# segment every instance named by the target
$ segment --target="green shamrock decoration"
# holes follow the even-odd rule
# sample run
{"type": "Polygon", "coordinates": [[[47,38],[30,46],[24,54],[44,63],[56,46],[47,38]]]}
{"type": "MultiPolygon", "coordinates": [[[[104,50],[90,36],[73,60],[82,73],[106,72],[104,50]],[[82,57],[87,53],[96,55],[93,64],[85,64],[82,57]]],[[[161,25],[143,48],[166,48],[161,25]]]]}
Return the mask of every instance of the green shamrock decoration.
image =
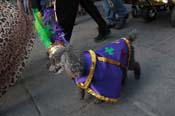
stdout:
{"type": "Polygon", "coordinates": [[[113,55],[114,51],[114,49],[112,48],[105,47],[105,53],[108,53],[109,55],[113,55]]]}

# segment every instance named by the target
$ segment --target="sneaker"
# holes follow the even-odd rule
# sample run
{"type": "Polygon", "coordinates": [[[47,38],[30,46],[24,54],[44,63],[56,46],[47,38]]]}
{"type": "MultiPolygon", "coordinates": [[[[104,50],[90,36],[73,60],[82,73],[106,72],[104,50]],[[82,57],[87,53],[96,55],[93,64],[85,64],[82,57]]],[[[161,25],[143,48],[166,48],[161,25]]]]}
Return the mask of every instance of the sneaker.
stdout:
{"type": "Polygon", "coordinates": [[[116,29],[121,29],[125,26],[126,22],[127,18],[128,20],[129,15],[127,15],[123,17],[119,17],[115,26],[116,29]]]}
{"type": "Polygon", "coordinates": [[[106,29],[102,31],[99,30],[99,32],[98,36],[94,38],[96,43],[97,42],[98,42],[106,39],[109,34],[111,33],[110,29],[106,29]]]}

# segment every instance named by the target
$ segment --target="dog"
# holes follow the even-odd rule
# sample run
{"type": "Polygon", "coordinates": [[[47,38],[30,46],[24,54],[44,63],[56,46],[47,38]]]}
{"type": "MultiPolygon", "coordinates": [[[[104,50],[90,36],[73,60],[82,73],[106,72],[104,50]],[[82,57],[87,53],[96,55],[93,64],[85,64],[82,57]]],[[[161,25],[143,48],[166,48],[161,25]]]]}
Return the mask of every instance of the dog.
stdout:
{"type": "Polygon", "coordinates": [[[127,75],[127,71],[129,70],[134,72],[136,81],[137,80],[141,79],[140,78],[141,69],[139,63],[135,61],[135,56],[134,47],[132,43],[136,38],[136,34],[134,33],[130,33],[129,35],[124,38],[119,39],[95,51],[93,50],[86,51],[82,53],[78,50],[73,47],[73,45],[68,44],[70,45],[64,46],[62,43],[61,47],[56,45],[54,49],[54,53],[50,53],[49,57],[50,61],[50,63],[49,70],[58,74],[65,70],[65,71],[68,75],[70,77],[74,80],[75,84],[80,88],[80,99],[84,99],[85,95],[85,91],[86,91],[97,98],[98,99],[94,102],[96,103],[100,103],[105,101],[108,102],[116,102],[119,100],[121,87],[124,85],[127,75]],[[117,49],[113,49],[109,46],[115,46],[113,47],[117,49]]]}
{"type": "MultiPolygon", "coordinates": [[[[69,77],[73,79],[75,83],[80,89],[80,99],[84,99],[85,91],[86,91],[90,94],[98,99],[99,103],[103,101],[110,102],[115,102],[119,101],[120,94],[122,86],[125,82],[127,75],[127,71],[130,70],[134,72],[136,80],[139,80],[140,76],[141,69],[139,63],[135,61],[135,57],[134,48],[132,43],[137,37],[135,31],[131,31],[128,35],[104,46],[96,50],[90,50],[82,52],[74,48],[72,44],[71,44],[65,39],[63,30],[57,21],[54,17],[56,12],[52,9],[47,9],[44,13],[43,21],[37,21],[41,18],[37,15],[35,15],[36,20],[37,19],[35,24],[44,30],[46,29],[44,36],[51,35],[46,38],[40,38],[45,41],[44,45],[48,48],[48,53],[50,64],[48,66],[49,70],[54,72],[58,74],[65,70],[69,77]],[[49,28],[49,33],[48,31],[49,28]]],[[[43,37],[42,33],[38,30],[39,37],[43,37]]]]}

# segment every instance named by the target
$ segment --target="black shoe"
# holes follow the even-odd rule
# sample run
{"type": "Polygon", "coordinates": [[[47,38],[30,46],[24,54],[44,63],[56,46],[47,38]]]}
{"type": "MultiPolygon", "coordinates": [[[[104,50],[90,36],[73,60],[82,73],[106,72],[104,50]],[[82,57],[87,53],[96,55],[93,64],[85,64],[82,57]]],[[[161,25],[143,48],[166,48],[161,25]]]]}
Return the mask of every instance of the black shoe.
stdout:
{"type": "Polygon", "coordinates": [[[115,26],[116,29],[122,29],[124,27],[129,16],[130,15],[127,15],[123,17],[119,17],[115,26]]]}
{"type": "Polygon", "coordinates": [[[94,38],[96,43],[97,42],[98,42],[106,39],[109,34],[111,33],[110,29],[106,29],[102,31],[99,30],[99,32],[98,36],[94,38]]]}

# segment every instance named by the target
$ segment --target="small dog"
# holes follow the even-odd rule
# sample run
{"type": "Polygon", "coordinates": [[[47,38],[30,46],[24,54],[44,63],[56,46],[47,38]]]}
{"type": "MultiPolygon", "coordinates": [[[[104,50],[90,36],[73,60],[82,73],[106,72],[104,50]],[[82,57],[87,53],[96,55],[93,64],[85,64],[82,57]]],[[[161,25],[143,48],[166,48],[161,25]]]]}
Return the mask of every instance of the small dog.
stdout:
{"type": "Polygon", "coordinates": [[[98,99],[95,103],[99,103],[103,101],[110,102],[116,102],[119,100],[121,87],[124,83],[126,79],[127,75],[127,70],[129,70],[133,71],[135,75],[135,79],[138,80],[140,79],[140,73],[141,71],[139,63],[135,61],[134,48],[132,44],[132,43],[136,38],[136,37],[135,33],[130,33],[126,38],[122,38],[107,45],[95,51],[91,50],[81,53],[77,50],[71,45],[69,45],[65,47],[64,46],[58,47],[61,45],[55,47],[54,53],[50,53],[50,63],[49,70],[58,73],[58,74],[65,70],[69,77],[70,77],[74,80],[76,84],[80,89],[80,98],[84,100],[85,92],[86,91],[97,98],[98,99]]]}

